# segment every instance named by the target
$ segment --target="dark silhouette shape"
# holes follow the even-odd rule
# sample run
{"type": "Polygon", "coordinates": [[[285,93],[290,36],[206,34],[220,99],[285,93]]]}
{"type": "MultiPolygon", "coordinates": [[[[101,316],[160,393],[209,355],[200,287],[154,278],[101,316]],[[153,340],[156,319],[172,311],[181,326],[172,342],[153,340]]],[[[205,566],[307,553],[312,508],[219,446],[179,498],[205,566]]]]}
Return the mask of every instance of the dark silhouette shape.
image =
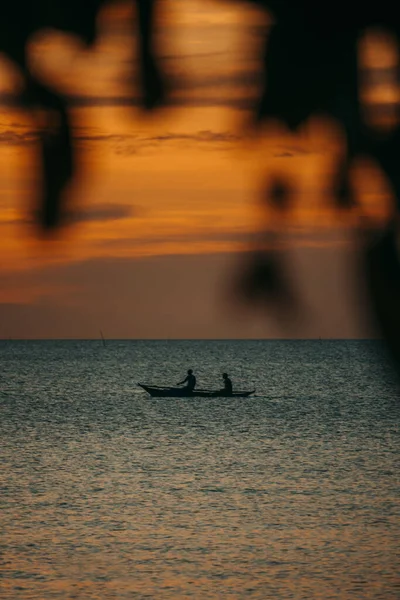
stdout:
{"type": "Polygon", "coordinates": [[[227,373],[223,373],[222,378],[223,376],[224,383],[224,387],[222,391],[224,392],[224,395],[228,396],[232,396],[233,390],[231,379],[229,378],[227,373]]]}
{"type": "Polygon", "coordinates": [[[367,247],[367,251],[364,258],[366,275],[372,309],[379,324],[389,350],[397,365],[400,365],[400,344],[399,340],[400,326],[400,267],[396,242],[397,224],[391,223],[383,232],[372,238],[367,247]]]}
{"type": "MultiPolygon", "coordinates": [[[[369,156],[380,166],[392,188],[395,198],[392,217],[377,242],[376,236],[364,236],[364,276],[368,284],[372,307],[381,333],[388,343],[388,347],[400,371],[400,320],[397,313],[400,285],[400,267],[399,254],[394,242],[398,231],[398,215],[400,199],[400,125],[399,121],[387,134],[379,134],[363,121],[359,91],[359,70],[357,60],[358,40],[367,27],[382,27],[394,37],[399,48],[400,36],[400,21],[398,7],[388,0],[366,4],[358,0],[351,3],[340,0],[336,2],[322,3],[317,0],[248,0],[273,12],[276,23],[266,35],[262,72],[262,90],[254,108],[254,125],[270,119],[278,120],[294,131],[313,115],[323,114],[334,118],[343,129],[347,144],[347,154],[338,164],[331,184],[337,208],[351,209],[355,204],[349,184],[351,166],[357,156],[369,156]]],[[[246,274],[241,279],[244,296],[281,312],[283,307],[293,307],[297,302],[295,292],[283,269],[281,253],[268,249],[251,254],[246,274]]],[[[266,188],[267,200],[276,210],[279,206],[282,214],[287,210],[290,193],[290,182],[280,180],[279,185],[266,188]]]]}
{"type": "Polygon", "coordinates": [[[188,383],[187,384],[184,389],[189,392],[193,391],[196,385],[196,378],[194,374],[192,369],[188,369],[186,378],[177,384],[178,385],[183,385],[184,383],[188,383]]]}
{"type": "MultiPolygon", "coordinates": [[[[377,323],[400,370],[400,320],[397,316],[396,305],[400,287],[400,261],[395,241],[398,230],[398,216],[400,197],[400,122],[385,134],[379,134],[363,122],[359,92],[359,71],[357,61],[357,43],[365,28],[377,26],[386,29],[400,45],[400,22],[397,4],[391,0],[368,3],[344,0],[324,3],[319,0],[247,0],[273,13],[275,25],[267,30],[262,57],[261,92],[253,108],[253,125],[272,119],[280,121],[293,131],[313,115],[324,114],[336,120],[342,128],[347,142],[347,155],[339,161],[331,183],[337,208],[350,209],[356,205],[349,186],[351,168],[357,156],[367,156],[376,162],[385,174],[395,197],[391,218],[379,236],[364,235],[364,274],[377,323]]],[[[19,98],[20,103],[28,110],[38,109],[46,115],[45,127],[39,129],[43,187],[36,215],[44,231],[55,229],[65,211],[66,190],[76,171],[76,161],[66,98],[42,82],[31,71],[26,59],[26,45],[31,35],[45,28],[54,28],[78,35],[88,46],[94,42],[96,35],[96,17],[106,0],[62,0],[55,2],[32,1],[22,3],[7,1],[0,6],[0,48],[19,68],[24,80],[24,89],[19,98]]],[[[241,293],[248,299],[277,309],[280,315],[293,313],[299,307],[296,292],[281,252],[267,243],[251,252],[248,265],[241,277],[241,293]]],[[[155,16],[156,0],[132,0],[137,8],[140,82],[143,108],[152,110],[165,103],[167,88],[155,47],[155,16]]],[[[264,198],[282,218],[290,205],[293,195],[289,181],[281,177],[269,179],[264,198]]]]}
{"type": "MultiPolygon", "coordinates": [[[[45,231],[53,229],[60,223],[64,210],[66,188],[71,181],[76,170],[74,147],[70,123],[67,110],[68,106],[66,98],[38,80],[29,67],[26,55],[26,46],[29,39],[35,32],[51,27],[77,35],[88,45],[94,44],[96,33],[96,17],[107,0],[62,0],[58,2],[33,1],[21,3],[5,1],[0,9],[0,51],[6,54],[20,70],[24,81],[24,89],[18,100],[28,110],[40,109],[46,116],[46,126],[40,130],[38,135],[41,152],[42,176],[43,187],[39,204],[39,209],[35,211],[38,222],[45,231]]],[[[151,110],[163,104],[165,100],[165,85],[155,52],[154,36],[155,0],[133,0],[137,8],[139,31],[139,67],[143,108],[151,110]]]]}
{"type": "Polygon", "coordinates": [[[136,0],[139,20],[139,64],[141,80],[141,85],[143,97],[143,106],[150,110],[163,105],[166,100],[166,84],[156,57],[154,40],[155,0],[136,0]]]}
{"type": "MultiPolygon", "coordinates": [[[[192,397],[207,398],[216,398],[226,396],[225,390],[219,390],[215,391],[211,390],[198,390],[198,389],[190,391],[186,388],[175,388],[144,384],[137,383],[144,390],[152,397],[187,397],[194,398],[192,397]]],[[[236,391],[231,394],[231,396],[237,398],[248,397],[253,394],[254,394],[255,390],[251,390],[249,391],[236,391]]]]}

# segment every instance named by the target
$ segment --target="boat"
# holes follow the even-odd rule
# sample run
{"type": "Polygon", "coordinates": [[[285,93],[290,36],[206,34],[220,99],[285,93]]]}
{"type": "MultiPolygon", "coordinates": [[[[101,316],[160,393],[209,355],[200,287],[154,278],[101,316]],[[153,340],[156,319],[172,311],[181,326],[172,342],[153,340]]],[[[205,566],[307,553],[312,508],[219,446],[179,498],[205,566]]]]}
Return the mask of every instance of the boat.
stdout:
{"type": "Polygon", "coordinates": [[[230,395],[224,394],[223,390],[206,390],[196,389],[190,392],[185,388],[159,386],[155,385],[149,385],[138,383],[138,385],[153,397],[202,397],[206,398],[217,397],[232,397],[234,398],[247,397],[254,394],[255,390],[247,391],[235,391],[230,395]]]}

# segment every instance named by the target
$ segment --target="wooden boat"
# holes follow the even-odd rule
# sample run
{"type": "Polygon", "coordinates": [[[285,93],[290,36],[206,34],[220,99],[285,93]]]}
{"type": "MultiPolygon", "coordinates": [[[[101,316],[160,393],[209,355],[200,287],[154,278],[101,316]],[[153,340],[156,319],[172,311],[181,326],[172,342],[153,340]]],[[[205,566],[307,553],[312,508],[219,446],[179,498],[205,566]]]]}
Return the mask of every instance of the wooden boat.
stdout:
{"type": "MultiPolygon", "coordinates": [[[[138,385],[153,397],[203,397],[207,398],[214,397],[227,397],[227,395],[223,393],[223,390],[219,390],[215,391],[211,390],[204,390],[196,389],[189,393],[186,388],[155,386],[157,385],[147,385],[138,383],[138,385]]],[[[229,397],[237,398],[242,397],[247,397],[254,393],[255,389],[251,391],[234,391],[229,397]]]]}

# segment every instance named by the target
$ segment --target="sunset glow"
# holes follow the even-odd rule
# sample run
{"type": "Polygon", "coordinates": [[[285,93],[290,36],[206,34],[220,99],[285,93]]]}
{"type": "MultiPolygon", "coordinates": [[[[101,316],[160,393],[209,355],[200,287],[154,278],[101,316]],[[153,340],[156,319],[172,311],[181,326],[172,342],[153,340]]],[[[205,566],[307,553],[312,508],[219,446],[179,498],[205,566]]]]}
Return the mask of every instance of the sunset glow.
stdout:
{"type": "MultiPolygon", "coordinates": [[[[69,283],[51,275],[43,280],[43,272],[57,268],[77,271],[85,265],[119,261],[132,262],[151,257],[168,259],[171,267],[178,256],[197,258],[196,269],[209,273],[205,257],[231,255],[251,249],[255,234],[284,227],[286,242],[293,250],[340,247],[351,239],[347,233],[366,215],[379,224],[387,219],[391,209],[391,193],[376,168],[364,162],[355,169],[354,180],[361,207],[349,214],[338,214],[326,193],[337,157],[345,150],[340,133],[332,123],[314,122],[296,137],[272,128],[255,140],[244,125],[249,114],[238,106],[257,92],[256,50],[260,47],[260,33],[266,21],[260,12],[239,4],[171,0],[163,4],[163,27],[161,41],[167,67],[180,83],[173,92],[174,106],[165,110],[153,120],[144,117],[138,109],[123,106],[127,97],[126,72],[134,47],[128,43],[133,16],[123,4],[107,8],[98,21],[100,37],[93,51],[84,51],[76,40],[52,31],[33,38],[29,55],[36,71],[73,97],[71,113],[80,161],[80,174],[69,192],[69,215],[59,237],[44,241],[32,226],[30,213],[38,184],[35,148],[35,127],[27,115],[5,104],[0,106],[0,209],[1,251],[3,258],[0,268],[1,336],[21,336],[21,331],[9,327],[9,314],[22,306],[37,307],[43,302],[60,309],[60,298],[75,305],[83,324],[91,308],[81,291],[79,278],[69,283]],[[281,221],[260,200],[260,191],[269,174],[281,172],[291,177],[296,184],[296,204],[281,221]]],[[[375,36],[361,47],[362,62],[370,69],[385,69],[394,62],[390,46],[375,36]]],[[[365,87],[365,103],[397,103],[399,91],[386,81],[365,87]]],[[[18,85],[18,77],[6,63],[0,78],[1,93],[7,95],[18,85]]],[[[61,309],[58,328],[44,327],[43,337],[66,336],[61,309]]],[[[40,335],[40,327],[26,318],[26,335],[40,335]]],[[[210,320],[203,335],[213,337],[215,327],[210,320]]],[[[177,303],[175,318],[179,321],[180,307],[177,303]]],[[[128,326],[126,336],[136,335],[128,326]]],[[[82,337],[92,334],[83,327],[82,337]]]]}

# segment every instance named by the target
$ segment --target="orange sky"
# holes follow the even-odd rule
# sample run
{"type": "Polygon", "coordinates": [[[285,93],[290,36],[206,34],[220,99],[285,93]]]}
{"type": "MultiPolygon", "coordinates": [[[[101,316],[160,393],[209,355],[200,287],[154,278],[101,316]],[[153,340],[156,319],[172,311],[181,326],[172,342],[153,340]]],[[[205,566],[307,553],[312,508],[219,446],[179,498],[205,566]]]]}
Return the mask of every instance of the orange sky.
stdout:
{"type": "MultiPolygon", "coordinates": [[[[0,247],[3,260],[0,267],[0,337],[96,337],[100,328],[110,337],[263,337],[289,335],[363,336],[366,326],[356,320],[357,300],[339,292],[346,284],[344,269],[354,252],[349,232],[357,217],[346,223],[331,211],[326,193],[331,168],[342,147],[338,131],[315,121],[297,138],[278,131],[257,141],[247,139],[243,123],[247,113],[232,107],[232,101],[253,96],[257,86],[249,84],[249,74],[258,68],[253,56],[261,38],[253,26],[260,24],[260,13],[243,5],[189,0],[164,2],[163,47],[168,68],[186,81],[175,92],[179,104],[152,121],[119,105],[115,99],[127,96],[126,77],[130,51],[127,22],[130,13],[122,6],[106,10],[99,20],[100,39],[93,51],[85,53],[75,41],[56,33],[36,36],[30,46],[30,57],[36,71],[70,94],[90,100],[88,107],[71,111],[82,170],[71,191],[75,220],[56,241],[43,243],[27,221],[36,181],[36,162],[33,124],[25,114],[0,104],[0,247]],[[266,216],[258,201],[258,190],[267,173],[281,171],[295,177],[300,201],[285,225],[287,246],[299,270],[310,272],[303,294],[312,307],[313,317],[293,331],[280,331],[271,315],[239,314],[229,311],[222,300],[236,253],[248,249],[252,233],[265,226],[266,216]],[[337,292],[326,317],[318,310],[329,286],[337,292]],[[321,255],[329,266],[321,271],[321,255]],[[324,276],[324,290],[318,283],[324,276]]],[[[369,166],[360,167],[356,180],[363,200],[363,211],[384,219],[389,195],[381,176],[369,166]]],[[[394,62],[390,45],[364,43],[363,60],[375,69],[385,69],[394,62]]],[[[392,102],[398,91],[387,78],[378,85],[366,82],[365,99],[392,102]]],[[[19,80],[8,67],[0,70],[0,91],[11,91],[19,80]]]]}

